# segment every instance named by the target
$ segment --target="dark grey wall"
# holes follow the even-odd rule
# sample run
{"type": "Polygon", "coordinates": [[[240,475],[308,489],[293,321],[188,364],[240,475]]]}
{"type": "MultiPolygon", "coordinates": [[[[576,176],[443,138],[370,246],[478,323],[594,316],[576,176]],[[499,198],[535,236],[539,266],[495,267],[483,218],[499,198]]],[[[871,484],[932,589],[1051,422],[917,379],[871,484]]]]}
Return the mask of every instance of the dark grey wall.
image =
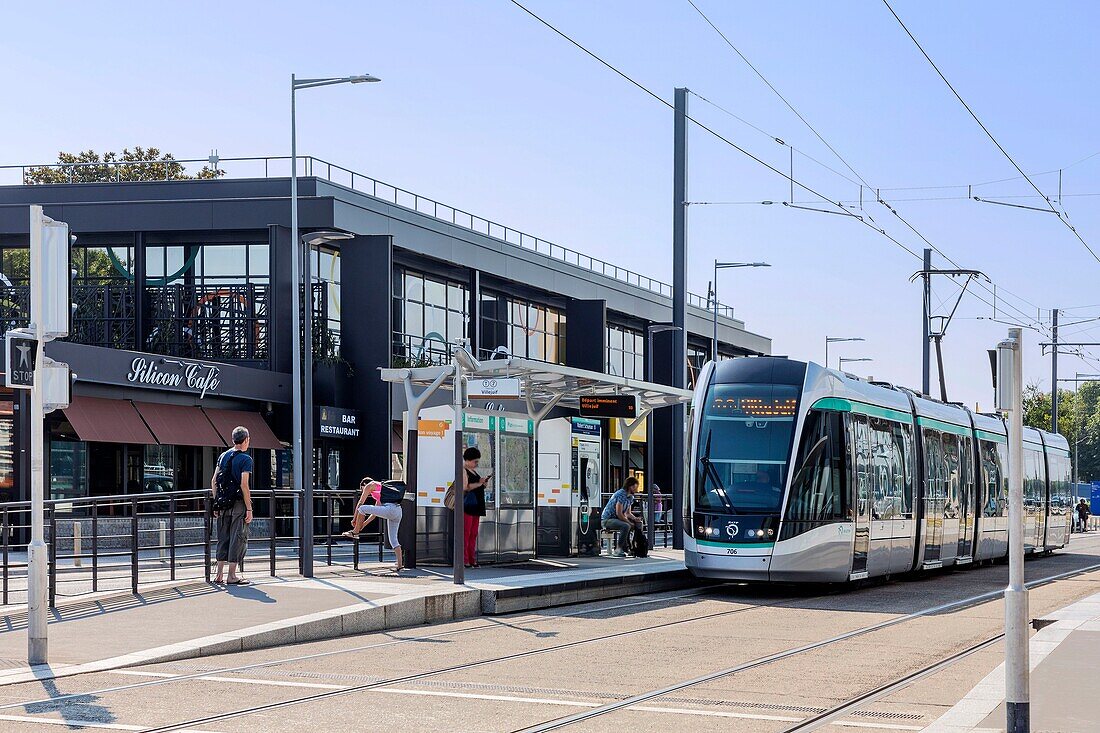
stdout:
{"type": "Polygon", "coordinates": [[[363,428],[360,441],[347,441],[342,456],[341,472],[345,476],[354,477],[365,476],[390,477],[391,420],[390,385],[380,379],[377,368],[391,364],[392,336],[392,238],[388,236],[360,236],[343,243],[341,250],[341,301],[342,355],[354,371],[354,375],[346,378],[343,405],[360,410],[363,416],[363,428]]]}
{"type": "MultiPolygon", "coordinates": [[[[653,424],[654,480],[666,494],[671,490],[679,490],[681,482],[674,479],[672,452],[675,409],[667,408],[654,411],[652,416],[653,424]]],[[[650,380],[659,384],[671,385],[673,380],[673,354],[674,340],[679,333],[671,330],[653,333],[653,373],[650,380]]]]}
{"type": "Polygon", "coordinates": [[[569,366],[602,373],[606,371],[607,362],[607,315],[606,300],[571,300],[566,307],[566,345],[565,364],[569,366]]]}

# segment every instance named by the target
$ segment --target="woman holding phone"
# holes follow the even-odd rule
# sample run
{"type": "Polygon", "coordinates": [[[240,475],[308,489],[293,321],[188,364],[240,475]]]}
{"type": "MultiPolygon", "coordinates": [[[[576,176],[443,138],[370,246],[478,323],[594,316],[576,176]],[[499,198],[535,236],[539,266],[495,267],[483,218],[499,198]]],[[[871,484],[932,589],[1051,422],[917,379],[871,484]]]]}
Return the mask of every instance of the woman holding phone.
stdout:
{"type": "Polygon", "coordinates": [[[464,563],[466,567],[479,567],[477,560],[477,547],[480,518],[486,514],[485,487],[492,477],[492,473],[483,478],[476,471],[482,454],[477,447],[469,447],[463,453],[464,466],[463,483],[464,539],[464,563]]]}

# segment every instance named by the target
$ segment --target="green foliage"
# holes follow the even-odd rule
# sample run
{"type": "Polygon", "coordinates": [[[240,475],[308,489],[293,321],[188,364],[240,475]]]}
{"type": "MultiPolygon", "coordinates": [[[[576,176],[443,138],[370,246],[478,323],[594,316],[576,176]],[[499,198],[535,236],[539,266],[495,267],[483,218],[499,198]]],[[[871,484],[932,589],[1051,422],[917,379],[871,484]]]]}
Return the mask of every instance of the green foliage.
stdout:
{"type": "Polygon", "coordinates": [[[205,165],[195,176],[187,174],[185,168],[169,153],[163,153],[157,148],[144,148],[137,146],[132,149],[126,148],[120,153],[106,152],[101,155],[93,150],[76,153],[59,152],[56,166],[42,166],[28,169],[24,175],[24,183],[28,185],[123,181],[153,181],[195,179],[214,179],[224,175],[225,171],[205,165]]]}
{"type": "MultiPolygon", "coordinates": [[[[1080,481],[1100,480],[1100,382],[1080,382],[1076,392],[1059,389],[1059,431],[1070,443],[1071,456],[1079,449],[1077,458],[1080,481]]],[[[1051,416],[1052,407],[1051,394],[1041,391],[1036,384],[1025,387],[1023,404],[1025,425],[1049,431],[1052,423],[1051,416]]]]}

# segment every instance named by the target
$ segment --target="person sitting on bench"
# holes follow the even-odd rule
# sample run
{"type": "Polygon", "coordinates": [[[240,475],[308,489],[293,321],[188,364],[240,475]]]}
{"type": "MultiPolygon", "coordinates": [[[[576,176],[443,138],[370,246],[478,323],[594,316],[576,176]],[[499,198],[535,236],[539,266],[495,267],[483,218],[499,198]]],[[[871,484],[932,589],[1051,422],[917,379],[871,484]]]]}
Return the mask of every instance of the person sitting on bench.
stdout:
{"type": "Polygon", "coordinates": [[[635,494],[640,486],[637,477],[630,476],[625,482],[622,488],[614,493],[603,510],[601,516],[603,529],[610,531],[618,531],[618,540],[616,549],[612,554],[617,557],[623,557],[627,552],[631,529],[637,527],[640,531],[643,523],[631,510],[635,494]]]}

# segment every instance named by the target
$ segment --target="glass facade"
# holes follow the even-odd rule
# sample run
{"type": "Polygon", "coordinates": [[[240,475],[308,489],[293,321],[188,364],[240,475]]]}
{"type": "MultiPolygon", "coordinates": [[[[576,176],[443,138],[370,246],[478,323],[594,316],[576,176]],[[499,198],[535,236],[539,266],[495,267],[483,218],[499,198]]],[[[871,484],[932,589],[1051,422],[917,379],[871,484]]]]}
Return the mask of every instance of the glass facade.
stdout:
{"type": "Polygon", "coordinates": [[[483,293],[481,301],[482,323],[481,333],[483,354],[487,355],[499,347],[505,347],[512,356],[564,365],[566,318],[564,311],[520,298],[492,293],[483,293]]]}
{"type": "Polygon", "coordinates": [[[608,345],[607,364],[607,373],[616,376],[640,379],[644,379],[645,363],[645,339],[643,333],[618,324],[609,324],[607,328],[607,341],[608,345]]]}
{"type": "Polygon", "coordinates": [[[320,333],[315,334],[314,343],[319,357],[332,357],[339,353],[341,326],[341,309],[340,305],[341,281],[340,254],[338,250],[325,247],[315,247],[310,251],[311,263],[311,277],[313,285],[313,301],[315,328],[322,329],[320,333]]]}
{"type": "Polygon", "coordinates": [[[395,272],[393,297],[394,315],[394,357],[410,364],[437,364],[447,360],[448,344],[466,337],[469,308],[469,290],[464,283],[431,276],[405,268],[400,268],[395,272]]]}

